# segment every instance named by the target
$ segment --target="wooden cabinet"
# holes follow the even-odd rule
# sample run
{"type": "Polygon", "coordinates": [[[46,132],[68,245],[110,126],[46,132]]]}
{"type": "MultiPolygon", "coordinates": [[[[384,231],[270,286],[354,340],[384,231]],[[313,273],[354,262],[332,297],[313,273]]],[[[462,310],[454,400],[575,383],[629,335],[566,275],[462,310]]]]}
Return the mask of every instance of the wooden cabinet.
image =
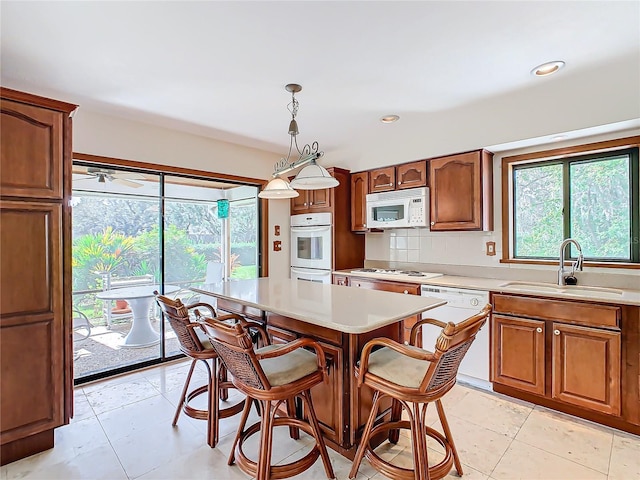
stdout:
{"type": "Polygon", "coordinates": [[[491,321],[491,379],[497,392],[508,393],[513,389],[535,395],[524,399],[534,402],[537,397],[546,405],[581,416],[581,412],[590,411],[609,416],[621,416],[621,396],[622,336],[620,326],[622,308],[618,306],[529,297],[494,294],[492,300],[494,311],[491,321]],[[504,386],[510,390],[503,391],[504,386]]]}
{"type": "Polygon", "coordinates": [[[621,332],[557,323],[553,323],[553,336],[551,353],[552,359],[552,379],[551,398],[612,415],[620,415],[621,332]]]}
{"type": "Polygon", "coordinates": [[[332,270],[338,270],[361,267],[364,261],[364,247],[365,239],[363,235],[359,235],[351,231],[351,184],[350,171],[335,167],[329,167],[328,172],[340,182],[336,188],[317,190],[299,190],[300,196],[291,199],[291,215],[325,212],[331,213],[333,225],[332,232],[332,270]]]}
{"type": "Polygon", "coordinates": [[[368,183],[369,177],[369,172],[359,172],[351,175],[351,230],[354,232],[365,232],[367,228],[366,224],[367,220],[366,203],[366,196],[369,192],[369,187],[368,183]]]}
{"type": "Polygon", "coordinates": [[[324,436],[336,444],[340,444],[342,437],[344,421],[344,408],[341,402],[344,402],[343,388],[344,390],[342,369],[344,365],[343,353],[341,348],[324,342],[319,342],[325,354],[328,377],[328,381],[317,385],[311,389],[311,396],[318,421],[323,432],[324,436]]]}
{"type": "Polygon", "coordinates": [[[77,106],[2,88],[0,92],[1,135],[0,176],[0,286],[0,350],[1,360],[0,389],[0,417],[2,421],[0,435],[0,457],[3,464],[54,447],[54,428],[67,423],[72,414],[73,396],[72,343],[70,324],[71,289],[70,284],[70,212],[69,205],[71,170],[71,113],[77,106]]]}
{"type": "Polygon", "coordinates": [[[492,350],[493,354],[492,369],[492,381],[544,396],[545,390],[545,322],[537,320],[515,317],[511,318],[495,314],[492,319],[492,350]]]}
{"type": "Polygon", "coordinates": [[[398,165],[396,168],[396,176],[397,178],[396,189],[405,189],[423,187],[427,185],[427,160],[421,160],[414,162],[398,165]]]}
{"type": "Polygon", "coordinates": [[[394,190],[396,187],[395,165],[383,168],[375,169],[369,171],[369,193],[381,192],[394,190]]]}
{"type": "MultiPolygon", "coordinates": [[[[351,287],[372,289],[412,295],[421,295],[420,285],[411,283],[377,280],[369,278],[352,277],[348,280],[351,287]]],[[[403,342],[408,343],[410,338],[411,329],[420,318],[420,314],[403,319],[403,342]]],[[[418,337],[418,346],[422,346],[422,338],[418,337]]],[[[334,276],[334,283],[335,283],[338,276],[334,276]]]]}
{"type": "Polygon", "coordinates": [[[484,149],[471,152],[430,159],[429,167],[430,207],[431,230],[435,231],[464,230],[493,230],[493,189],[492,154],[484,149]]]}
{"type": "Polygon", "coordinates": [[[319,190],[298,190],[299,196],[291,199],[291,214],[298,214],[331,211],[331,189],[321,189],[319,190]]]}

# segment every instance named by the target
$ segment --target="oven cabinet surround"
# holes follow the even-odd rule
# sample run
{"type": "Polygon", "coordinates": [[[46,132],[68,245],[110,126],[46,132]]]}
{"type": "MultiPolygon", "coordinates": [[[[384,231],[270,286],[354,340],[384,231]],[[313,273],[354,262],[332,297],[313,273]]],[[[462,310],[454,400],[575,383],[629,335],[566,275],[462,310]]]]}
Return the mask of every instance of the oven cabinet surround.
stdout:
{"type": "MultiPolygon", "coordinates": [[[[385,291],[399,293],[406,295],[421,295],[421,288],[420,284],[391,281],[378,280],[370,278],[363,278],[354,276],[339,275],[333,274],[333,283],[337,285],[350,286],[356,288],[360,288],[385,291]]],[[[420,318],[420,315],[414,315],[403,320],[403,326],[402,341],[408,345],[410,338],[411,329],[420,318]]],[[[422,337],[418,336],[418,346],[422,347],[422,337]]]]}
{"type": "Polygon", "coordinates": [[[485,150],[478,150],[470,152],[430,159],[429,164],[430,209],[431,231],[460,231],[475,230],[488,231],[493,230],[493,154],[485,150]]]}
{"type": "Polygon", "coordinates": [[[387,292],[368,289],[346,288],[342,286],[278,279],[262,278],[255,280],[242,280],[191,288],[195,291],[217,297],[219,311],[244,314],[257,321],[264,322],[274,343],[284,343],[303,336],[312,338],[320,343],[326,354],[329,381],[315,387],[311,391],[315,409],[325,438],[329,446],[346,457],[353,458],[371,407],[373,392],[367,388],[357,388],[353,372],[364,344],[372,338],[385,337],[400,341],[402,337],[402,319],[443,304],[442,300],[411,295],[405,299],[387,292]]]}
{"type": "Polygon", "coordinates": [[[297,190],[300,194],[298,197],[291,199],[291,215],[326,212],[332,213],[332,270],[336,270],[360,267],[364,263],[365,249],[365,238],[351,231],[351,219],[349,213],[351,209],[351,180],[349,170],[333,167],[327,169],[331,175],[339,181],[339,185],[335,188],[316,190],[297,190]]]}
{"type": "Polygon", "coordinates": [[[0,461],[5,464],[53,447],[55,428],[68,423],[71,415],[73,398],[72,341],[70,326],[70,215],[71,121],[70,115],[77,107],[73,105],[2,88],[0,92],[1,133],[0,178],[0,293],[0,419],[0,461]]]}
{"type": "Polygon", "coordinates": [[[640,307],[574,301],[495,293],[490,296],[493,307],[490,332],[491,344],[491,379],[495,391],[506,394],[640,435],[640,334],[640,307]]]}

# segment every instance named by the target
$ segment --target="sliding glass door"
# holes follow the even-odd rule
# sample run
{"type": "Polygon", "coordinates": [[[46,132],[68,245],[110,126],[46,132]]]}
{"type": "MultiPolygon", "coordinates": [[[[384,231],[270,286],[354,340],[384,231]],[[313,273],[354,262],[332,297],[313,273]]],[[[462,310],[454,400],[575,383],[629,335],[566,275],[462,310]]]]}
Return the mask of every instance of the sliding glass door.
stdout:
{"type": "Polygon", "coordinates": [[[185,304],[197,301],[207,301],[215,305],[215,299],[198,297],[190,289],[191,285],[231,278],[254,278],[258,276],[259,241],[257,187],[144,171],[131,171],[110,166],[88,166],[78,162],[74,164],[73,187],[73,273],[74,325],[74,368],[77,383],[162,361],[180,355],[178,340],[167,322],[163,322],[153,300],[153,292],[157,290],[172,298],[181,298],[185,304]]]}

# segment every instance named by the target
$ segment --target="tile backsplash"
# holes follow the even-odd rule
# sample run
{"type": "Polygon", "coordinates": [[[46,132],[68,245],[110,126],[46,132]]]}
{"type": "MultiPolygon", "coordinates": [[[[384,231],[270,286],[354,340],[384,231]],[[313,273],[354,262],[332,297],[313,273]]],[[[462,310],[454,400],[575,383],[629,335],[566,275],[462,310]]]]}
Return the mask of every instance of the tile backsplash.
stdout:
{"type": "Polygon", "coordinates": [[[459,265],[500,266],[500,260],[502,252],[498,249],[500,243],[495,232],[432,232],[428,229],[411,228],[407,229],[391,229],[378,233],[366,233],[366,259],[381,261],[459,265]],[[496,256],[486,256],[486,242],[496,242],[496,256]]]}

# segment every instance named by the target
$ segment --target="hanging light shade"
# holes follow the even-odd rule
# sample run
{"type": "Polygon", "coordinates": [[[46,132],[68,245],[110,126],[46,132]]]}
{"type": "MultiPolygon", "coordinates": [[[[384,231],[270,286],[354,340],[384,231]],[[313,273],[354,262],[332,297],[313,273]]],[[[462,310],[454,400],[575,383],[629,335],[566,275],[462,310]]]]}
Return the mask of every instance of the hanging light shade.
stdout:
{"type": "Polygon", "coordinates": [[[277,199],[282,198],[293,198],[300,195],[293,189],[312,190],[337,187],[340,183],[323,167],[317,164],[316,160],[325,154],[319,148],[318,142],[307,144],[301,149],[297,145],[297,136],[299,132],[296,116],[298,112],[299,104],[294,95],[301,91],[302,87],[297,84],[289,84],[284,88],[292,94],[292,100],[288,107],[291,114],[291,119],[288,130],[290,137],[290,147],[286,158],[282,158],[274,167],[273,178],[258,195],[261,198],[277,199]],[[279,176],[300,167],[304,167],[290,184],[279,176]],[[297,151],[297,158],[291,161],[292,152],[295,156],[297,151]]]}
{"type": "Polygon", "coordinates": [[[297,189],[310,190],[332,188],[338,186],[339,184],[338,180],[332,176],[325,168],[317,164],[315,160],[303,168],[291,182],[290,186],[297,189]]]}
{"type": "Polygon", "coordinates": [[[265,187],[258,195],[259,198],[272,199],[281,199],[294,198],[299,196],[298,192],[294,190],[288,181],[277,176],[269,181],[265,187]]]}

